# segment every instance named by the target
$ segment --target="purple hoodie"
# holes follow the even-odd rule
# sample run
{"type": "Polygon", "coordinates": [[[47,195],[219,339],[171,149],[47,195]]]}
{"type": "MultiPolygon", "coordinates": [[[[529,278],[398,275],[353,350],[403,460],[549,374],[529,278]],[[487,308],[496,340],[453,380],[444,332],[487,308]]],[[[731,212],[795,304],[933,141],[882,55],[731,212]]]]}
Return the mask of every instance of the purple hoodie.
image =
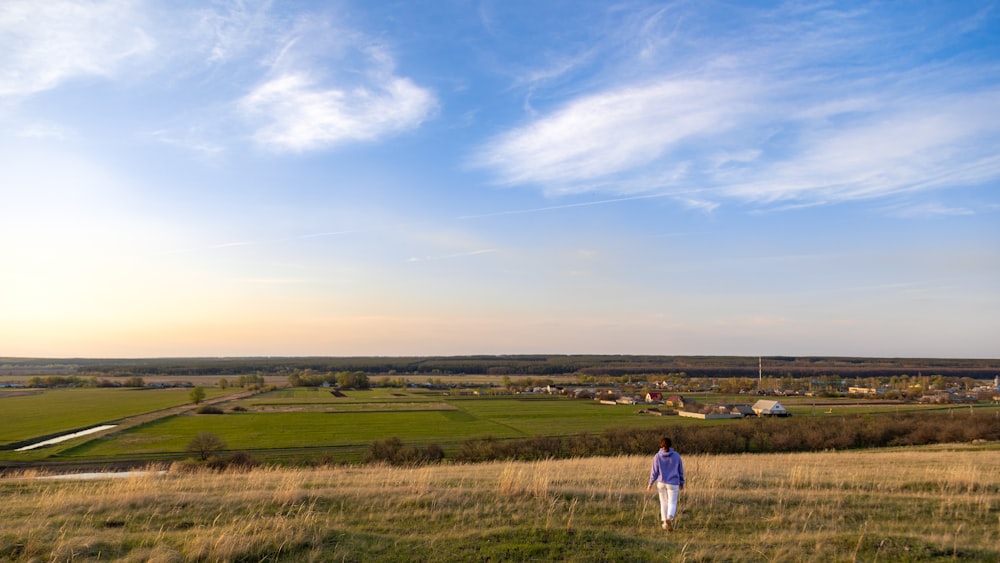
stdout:
{"type": "Polygon", "coordinates": [[[671,447],[668,451],[661,448],[653,458],[652,466],[649,483],[651,485],[657,481],[668,484],[684,486],[684,476],[683,465],[680,456],[671,447]]]}

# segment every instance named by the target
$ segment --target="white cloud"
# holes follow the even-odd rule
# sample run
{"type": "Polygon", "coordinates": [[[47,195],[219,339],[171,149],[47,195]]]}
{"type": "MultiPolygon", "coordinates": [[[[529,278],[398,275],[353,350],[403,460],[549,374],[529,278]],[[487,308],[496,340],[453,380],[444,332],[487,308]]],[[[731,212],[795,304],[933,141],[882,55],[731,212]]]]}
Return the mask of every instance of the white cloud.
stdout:
{"type": "Polygon", "coordinates": [[[42,139],[63,140],[72,136],[72,132],[61,126],[50,122],[35,122],[26,125],[17,130],[16,135],[23,138],[34,139],[42,139]]]}
{"type": "Polygon", "coordinates": [[[236,102],[238,109],[254,130],[253,139],[261,145],[274,151],[302,151],[322,149],[349,142],[367,142],[415,128],[429,118],[437,110],[437,100],[433,92],[396,73],[394,59],[388,49],[356,30],[343,28],[325,17],[299,19],[287,28],[264,60],[268,68],[267,77],[236,102]]]}
{"type": "Polygon", "coordinates": [[[499,185],[532,185],[547,193],[671,194],[693,207],[710,210],[726,200],[787,209],[956,187],[981,185],[1000,178],[1000,92],[995,91],[996,69],[971,62],[976,57],[954,58],[945,63],[926,57],[937,49],[955,49],[954,38],[947,30],[924,36],[925,16],[899,17],[893,10],[838,12],[812,7],[765,10],[739,8],[738,33],[707,18],[697,7],[632,20],[615,34],[616,41],[632,50],[621,54],[613,70],[587,79],[599,89],[572,96],[542,113],[528,112],[526,123],[489,139],[471,158],[473,166],[492,172],[499,185]]]}
{"type": "Polygon", "coordinates": [[[199,23],[204,33],[211,36],[211,45],[208,55],[208,63],[223,63],[246,51],[259,45],[262,39],[275,31],[275,23],[268,13],[272,5],[272,1],[252,1],[237,0],[217,3],[217,8],[200,12],[199,23]]]}
{"type": "Polygon", "coordinates": [[[975,185],[1000,177],[1000,158],[992,148],[1000,137],[1000,94],[990,92],[983,94],[960,94],[924,100],[920,103],[875,113],[845,125],[817,127],[803,130],[790,155],[740,169],[735,174],[715,175],[722,192],[730,196],[753,201],[805,200],[830,202],[881,197],[892,194],[965,185],[975,185]]]}
{"type": "Polygon", "coordinates": [[[0,53],[0,97],[21,97],[50,89],[70,79],[87,76],[109,76],[115,74],[125,62],[151,52],[156,44],[142,28],[140,16],[134,8],[134,2],[126,0],[113,0],[102,2],[8,0],[0,4],[0,53]]]}
{"type": "Polygon", "coordinates": [[[963,207],[959,207],[948,205],[938,202],[922,202],[922,203],[891,206],[885,209],[889,215],[905,218],[915,218],[935,216],[951,216],[974,215],[976,211],[963,207]]]}
{"type": "Polygon", "coordinates": [[[365,85],[346,88],[322,84],[306,72],[288,72],[269,79],[240,100],[239,106],[250,118],[258,120],[259,127],[253,137],[257,142],[271,149],[299,151],[317,149],[352,141],[368,141],[416,127],[429,117],[436,107],[436,101],[432,93],[418,86],[408,79],[390,75],[376,75],[365,85]]]}
{"type": "MultiPolygon", "coordinates": [[[[253,140],[272,150],[309,151],[348,142],[371,141],[417,127],[434,113],[438,103],[433,93],[394,71],[394,60],[386,49],[358,31],[335,24],[332,12],[278,12],[269,0],[223,0],[203,9],[186,9],[139,0],[49,1],[12,0],[0,3],[0,101],[13,107],[25,97],[67,85],[70,81],[90,77],[134,80],[134,70],[153,76],[182,95],[182,84],[202,89],[203,109],[188,109],[184,115],[147,126],[146,136],[212,157],[220,153],[226,143],[218,138],[232,132],[233,108],[250,128],[253,140]]],[[[57,129],[36,129],[25,134],[54,136],[57,129]]]]}
{"type": "Polygon", "coordinates": [[[575,100],[550,115],[496,138],[481,150],[474,164],[494,169],[505,184],[539,183],[548,192],[566,192],[587,191],[587,186],[609,182],[616,175],[645,167],[684,143],[706,134],[718,134],[732,127],[740,113],[747,111],[745,100],[735,96],[738,91],[747,94],[753,90],[751,83],[738,84],[707,80],[664,80],[650,85],[612,89],[575,100]]]}
{"type": "Polygon", "coordinates": [[[807,96],[802,91],[782,91],[800,86],[772,83],[767,89],[755,88],[749,80],[736,78],[729,80],[667,80],[644,87],[621,87],[570,101],[565,106],[490,141],[474,158],[475,165],[493,170],[502,184],[535,184],[549,194],[581,192],[639,193],[681,189],[759,203],[786,201],[828,202],[881,197],[892,194],[983,183],[1000,177],[1000,157],[992,149],[1000,138],[1000,93],[992,91],[928,96],[892,105],[893,91],[886,94],[887,99],[866,101],[859,98],[785,101],[790,95],[807,96]]]}

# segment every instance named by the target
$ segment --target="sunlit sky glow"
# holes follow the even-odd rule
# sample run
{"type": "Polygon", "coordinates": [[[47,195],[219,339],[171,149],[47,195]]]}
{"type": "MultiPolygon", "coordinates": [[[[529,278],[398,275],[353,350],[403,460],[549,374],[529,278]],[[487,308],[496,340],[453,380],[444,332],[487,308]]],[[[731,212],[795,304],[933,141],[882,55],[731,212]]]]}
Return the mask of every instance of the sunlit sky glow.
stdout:
{"type": "Polygon", "coordinates": [[[4,0],[0,13],[0,356],[81,357],[572,353],[1000,357],[1000,6],[993,1],[835,2],[458,1],[372,2],[4,0]]]}

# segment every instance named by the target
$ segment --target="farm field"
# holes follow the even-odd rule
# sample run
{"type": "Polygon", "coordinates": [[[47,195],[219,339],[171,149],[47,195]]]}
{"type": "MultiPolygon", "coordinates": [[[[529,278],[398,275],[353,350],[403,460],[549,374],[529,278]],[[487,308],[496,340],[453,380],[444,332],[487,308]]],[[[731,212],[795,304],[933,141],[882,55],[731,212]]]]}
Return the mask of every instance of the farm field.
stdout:
{"type": "MultiPolygon", "coordinates": [[[[449,458],[469,440],[488,438],[507,439],[592,435],[623,428],[693,428],[707,425],[722,429],[732,421],[701,421],[688,418],[642,414],[644,405],[602,405],[595,401],[543,395],[513,395],[495,396],[453,395],[440,390],[390,388],[350,391],[337,396],[328,389],[306,388],[282,388],[247,396],[234,394],[215,388],[207,388],[208,397],[221,399],[218,414],[196,414],[190,407],[189,389],[144,390],[86,388],[45,390],[0,398],[0,416],[6,444],[19,443],[93,425],[123,420],[122,427],[26,452],[16,452],[10,447],[0,451],[0,462],[15,464],[42,462],[77,463],[142,462],[179,459],[189,455],[187,449],[194,436],[208,431],[226,443],[223,452],[247,452],[259,461],[290,463],[327,461],[356,462],[363,459],[373,442],[397,437],[407,447],[439,446],[449,458]],[[187,404],[187,410],[150,415],[144,413],[187,404]]],[[[890,405],[853,400],[823,401],[819,407],[814,399],[790,398],[784,402],[796,417],[824,417],[832,409],[847,415],[923,411],[931,415],[969,408],[913,405],[890,405]]],[[[753,403],[758,397],[708,395],[696,397],[703,402],[753,403]]],[[[976,411],[997,412],[997,407],[986,404],[975,406],[976,411]]]]}
{"type": "Polygon", "coordinates": [[[655,494],[645,492],[649,456],[441,465],[416,468],[338,466],[314,468],[261,468],[230,472],[186,472],[177,470],[122,479],[76,480],[39,480],[34,472],[0,477],[0,518],[6,523],[0,534],[0,559],[15,561],[60,560],[93,561],[476,561],[519,560],[624,561],[680,560],[695,561],[998,561],[1000,554],[1000,451],[996,443],[799,454],[685,455],[686,486],[680,497],[676,531],[660,530],[655,494]]]}
{"type": "MultiPolygon", "coordinates": [[[[79,389],[78,388],[22,390],[0,394],[0,446],[48,435],[63,433],[82,428],[115,421],[122,418],[190,403],[190,389],[177,388],[165,389],[93,388],[79,389]]],[[[206,388],[206,399],[221,396],[226,392],[215,388],[206,388]]]]}
{"type": "Polygon", "coordinates": [[[227,413],[220,415],[181,415],[87,442],[57,454],[60,459],[105,459],[126,456],[183,453],[191,439],[200,432],[213,432],[225,441],[229,450],[261,451],[284,449],[347,448],[349,460],[354,461],[375,440],[396,437],[410,445],[438,444],[447,448],[467,439],[490,436],[501,439],[543,435],[560,436],[584,432],[595,433],[621,426],[661,426],[666,423],[691,424],[676,417],[654,417],[635,414],[641,407],[599,405],[595,401],[544,397],[522,398],[477,398],[444,396],[438,393],[369,391],[351,392],[344,398],[302,389],[282,389],[223,404],[227,413]],[[233,413],[233,407],[247,410],[233,413]]]}

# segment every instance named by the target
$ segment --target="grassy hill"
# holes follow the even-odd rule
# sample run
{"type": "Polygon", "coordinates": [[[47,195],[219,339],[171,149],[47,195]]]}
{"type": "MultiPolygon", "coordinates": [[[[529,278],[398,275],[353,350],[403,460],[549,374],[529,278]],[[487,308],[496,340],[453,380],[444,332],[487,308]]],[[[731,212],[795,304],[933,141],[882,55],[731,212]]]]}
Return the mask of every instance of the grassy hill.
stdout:
{"type": "Polygon", "coordinates": [[[686,455],[687,486],[681,496],[676,532],[668,533],[659,528],[655,495],[645,491],[649,456],[398,468],[382,466],[342,466],[315,468],[260,468],[239,472],[184,472],[180,464],[165,475],[95,480],[39,480],[32,472],[0,478],[0,521],[0,560],[149,561],[477,561],[521,560],[622,561],[648,560],[735,561],[924,561],[943,560],[997,561],[1000,554],[1000,445],[980,444],[800,454],[686,455]]]}

